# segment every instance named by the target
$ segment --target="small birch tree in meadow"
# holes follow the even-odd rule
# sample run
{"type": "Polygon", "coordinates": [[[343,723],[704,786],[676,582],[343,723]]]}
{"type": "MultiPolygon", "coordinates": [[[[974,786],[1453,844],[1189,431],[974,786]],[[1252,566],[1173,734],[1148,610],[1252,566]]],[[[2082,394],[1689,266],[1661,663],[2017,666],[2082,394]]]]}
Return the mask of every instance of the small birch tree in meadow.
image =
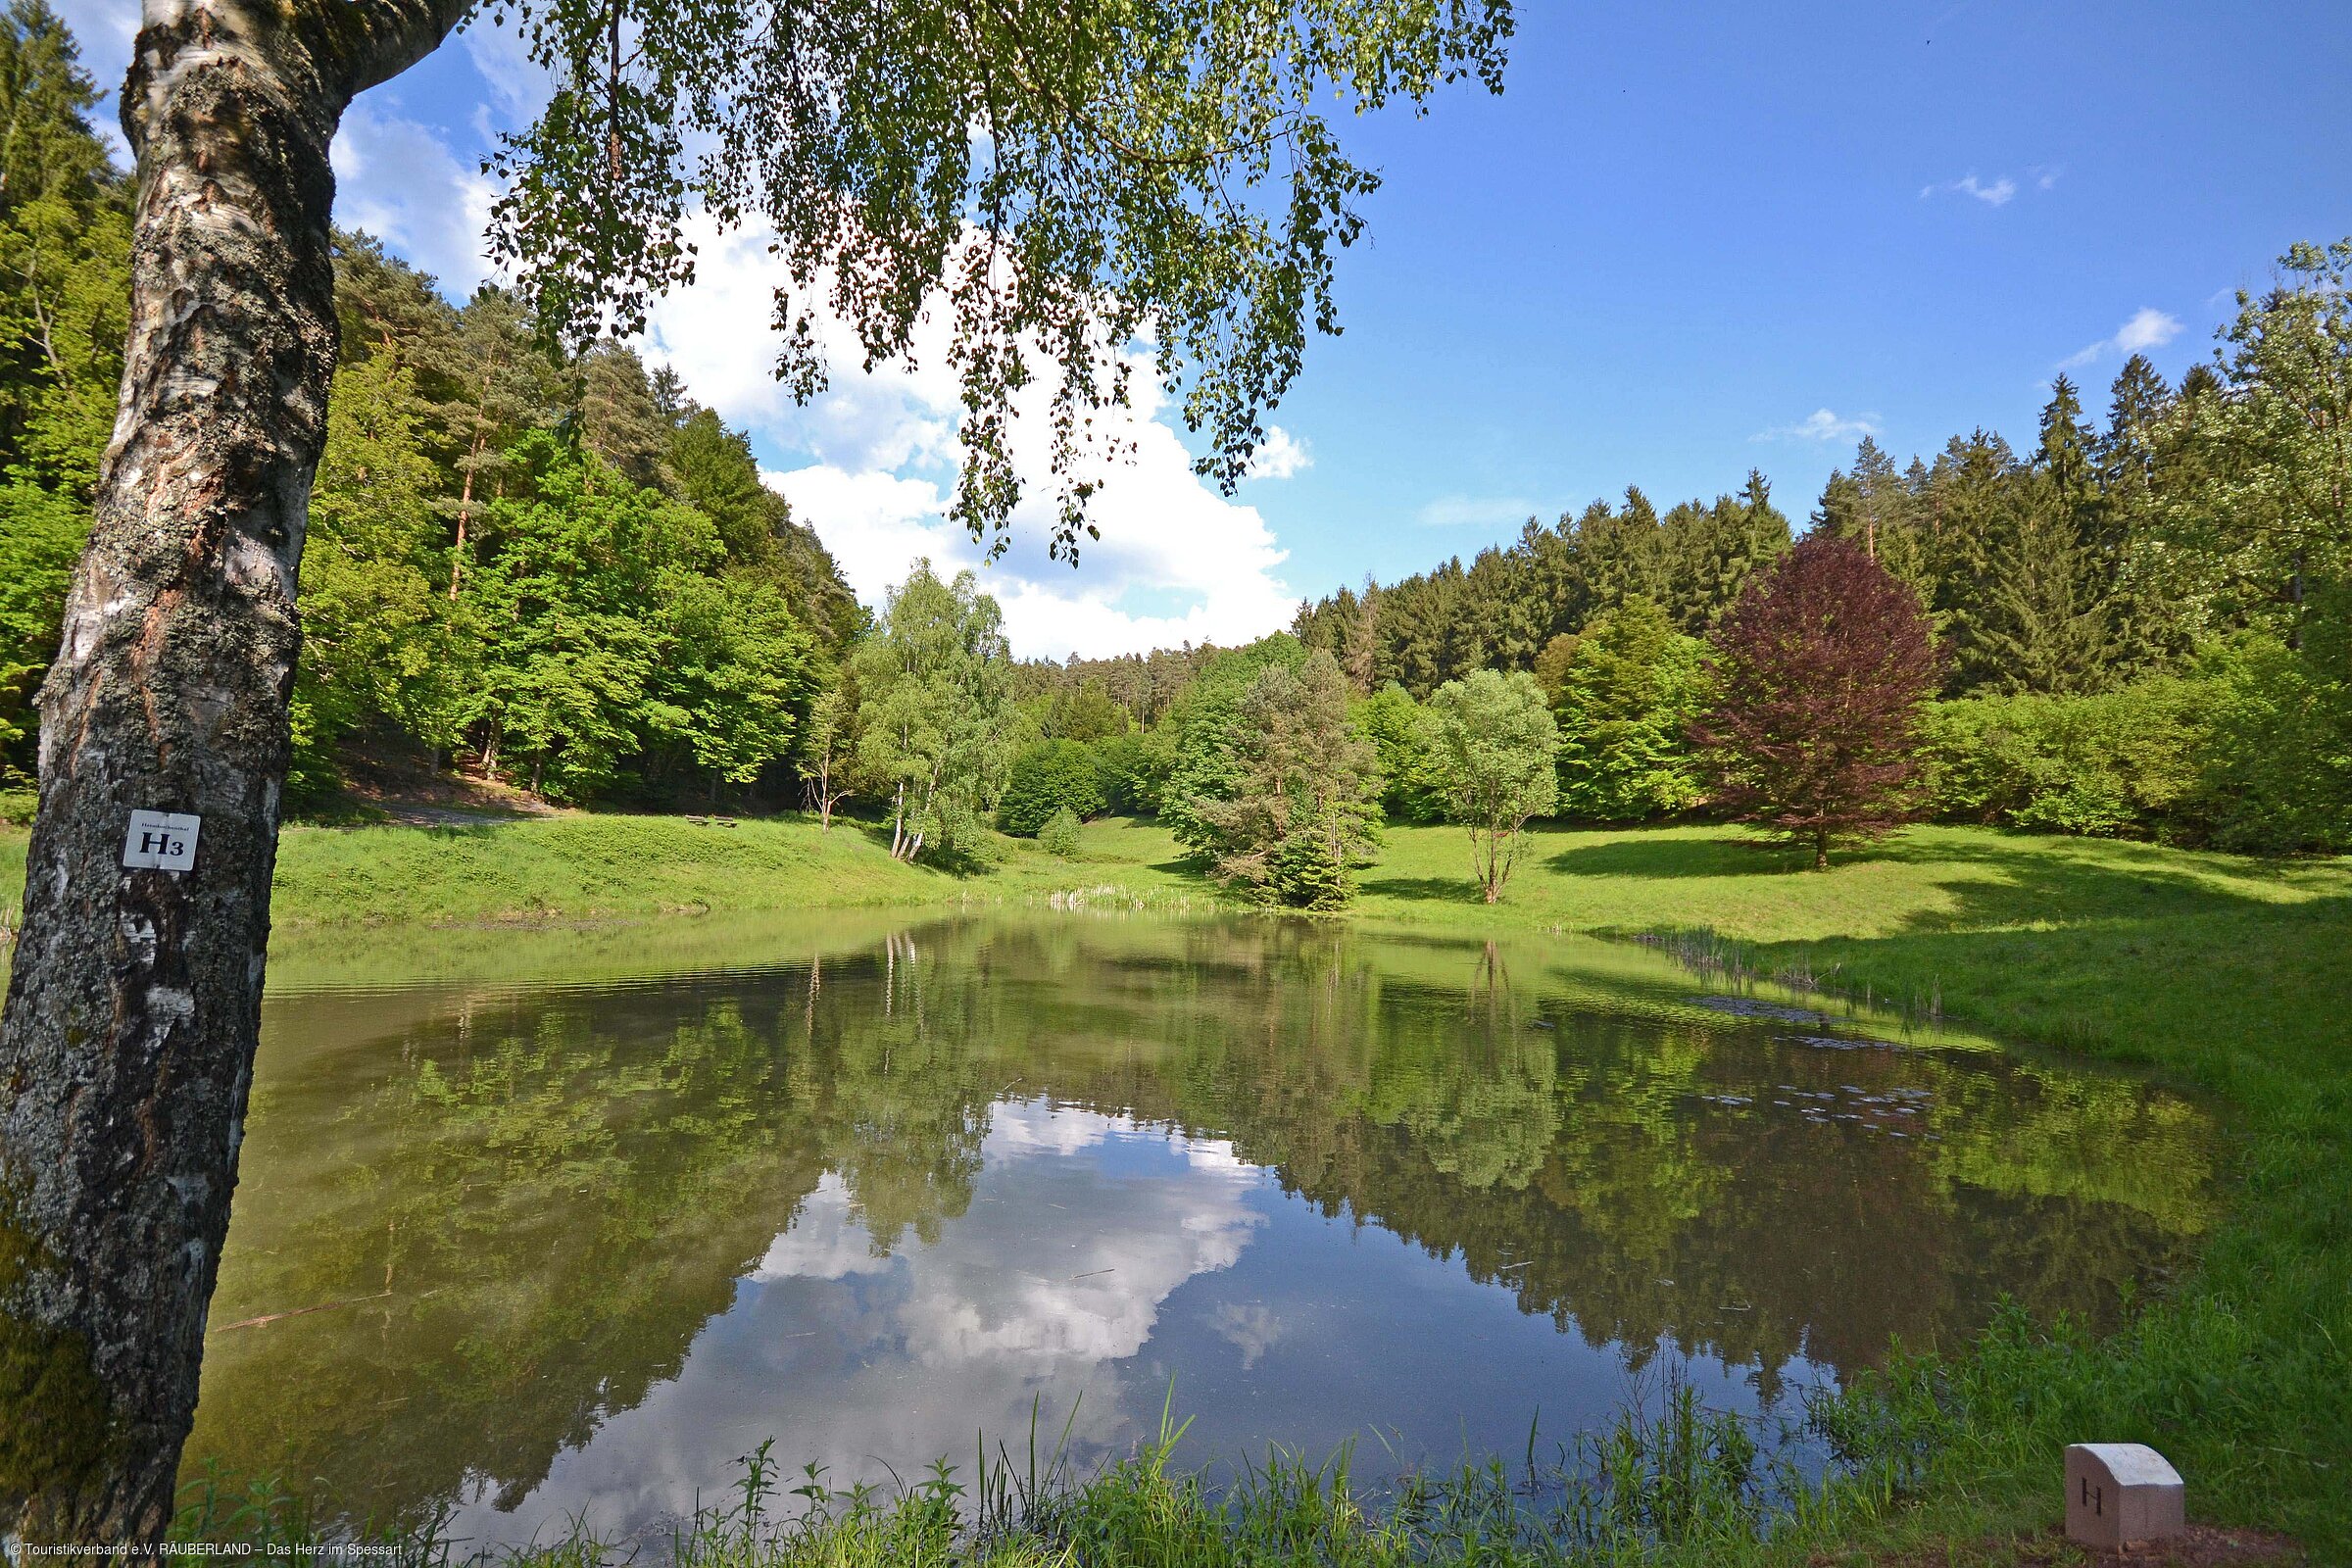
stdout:
{"type": "Polygon", "coordinates": [[[1521,832],[1530,817],[1551,811],[1557,799],[1557,725],[1541,686],[1530,673],[1479,670],[1464,680],[1448,682],[1433,695],[1428,706],[1435,727],[1450,814],[1469,829],[1475,870],[1488,904],[1496,903],[1512,868],[1521,832]]]}
{"type": "Polygon", "coordinates": [[[1710,638],[1715,697],[1692,726],[1692,738],[1706,750],[1719,785],[1716,801],[1743,821],[1766,824],[1812,851],[1815,869],[1826,868],[1834,842],[1883,835],[1913,816],[1918,805],[1921,712],[1940,674],[1940,660],[1917,595],[1854,544],[1816,533],[1806,537],[1748,584],[1710,638]]]}
{"type": "Polygon", "coordinates": [[[984,805],[1000,781],[1011,675],[999,608],[967,570],[946,583],[920,558],[905,582],[888,594],[881,625],[854,653],[850,665],[858,690],[857,760],[864,791],[889,804],[893,858],[911,862],[929,848],[935,855],[961,850],[978,834],[984,805]]]}
{"type": "Polygon", "coordinates": [[[803,740],[801,766],[808,803],[818,813],[821,831],[829,832],[835,810],[850,794],[858,731],[857,690],[853,674],[845,668],[811,705],[803,740]]]}

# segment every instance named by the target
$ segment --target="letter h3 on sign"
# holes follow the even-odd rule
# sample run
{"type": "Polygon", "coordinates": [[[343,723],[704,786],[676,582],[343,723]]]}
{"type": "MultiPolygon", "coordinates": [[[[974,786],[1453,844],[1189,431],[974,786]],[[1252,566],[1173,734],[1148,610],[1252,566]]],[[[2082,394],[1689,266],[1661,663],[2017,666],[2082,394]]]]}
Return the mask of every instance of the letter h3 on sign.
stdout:
{"type": "Polygon", "coordinates": [[[151,868],[182,873],[192,868],[201,821],[198,815],[138,809],[131,812],[121,861],[125,869],[151,868]]]}

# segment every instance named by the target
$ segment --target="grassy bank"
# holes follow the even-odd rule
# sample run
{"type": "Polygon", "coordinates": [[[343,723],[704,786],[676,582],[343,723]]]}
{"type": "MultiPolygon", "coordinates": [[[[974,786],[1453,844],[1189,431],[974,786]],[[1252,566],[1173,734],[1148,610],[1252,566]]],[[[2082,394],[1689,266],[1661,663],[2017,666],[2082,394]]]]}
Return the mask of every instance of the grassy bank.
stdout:
{"type": "MultiPolygon", "coordinates": [[[[1663,937],[1697,961],[1949,1017],[2108,1060],[2142,1063],[2220,1095],[2233,1110],[2238,1193],[2199,1270],[2102,1342],[2058,1325],[2003,1321],[1969,1353],[1923,1367],[1850,1407],[1845,1432],[1866,1480],[1762,1554],[1798,1561],[1830,1541],[1896,1542],[2054,1519],[2058,1447],[2068,1441],[2151,1441],[2189,1476],[2193,1517],[2293,1532],[2324,1561],[2352,1561],[2352,861],[2263,862],[2137,845],[1923,827],[1818,875],[1716,828],[1536,833],[1500,906],[1479,901],[1457,830],[1393,829],[1383,863],[1365,873],[1357,919],[1470,932],[1501,927],[1663,937]],[[1920,1505],[1887,1509],[1898,1490],[1920,1505]]],[[[1006,842],[989,865],[962,876],[895,864],[866,830],[787,820],[721,828],[652,817],[569,817],[478,827],[289,830],[281,855],[277,915],[285,947],[351,927],[535,920],[534,940],[567,942],[552,923],[683,911],[1081,901],[1172,908],[1215,902],[1153,824],[1091,823],[1073,862],[1006,842]]],[[[1038,1561],[1512,1561],[1472,1551],[1404,1557],[1334,1536],[1287,1554],[1102,1554],[1037,1538],[1038,1561]]],[[[1137,1478],[1121,1503],[1172,1518],[1163,1476],[1137,1478]]],[[[13,907],[24,843],[20,832],[0,840],[0,875],[13,907]]],[[[1299,1518],[1362,1513],[1327,1491],[1299,1518]]],[[[887,1560],[825,1548],[809,1561],[887,1560]]],[[[1734,1549],[1718,1537],[1699,1556],[1720,1560],[1734,1549]]]]}
{"type": "MultiPolygon", "coordinates": [[[[651,916],[858,906],[934,905],[1035,896],[1110,881],[1131,897],[1213,904],[1214,891],[1177,863],[1174,840],[1151,824],[1099,825],[1089,833],[1090,860],[1079,864],[1047,856],[1028,841],[994,840],[989,860],[957,874],[891,859],[879,829],[845,819],[823,833],[810,818],[741,819],[732,827],[672,816],[568,814],[454,826],[288,827],[281,836],[272,906],[273,928],[281,933],[346,926],[422,926],[629,919],[651,916]]],[[[13,919],[22,898],[26,831],[0,827],[0,900],[13,919]]]]}

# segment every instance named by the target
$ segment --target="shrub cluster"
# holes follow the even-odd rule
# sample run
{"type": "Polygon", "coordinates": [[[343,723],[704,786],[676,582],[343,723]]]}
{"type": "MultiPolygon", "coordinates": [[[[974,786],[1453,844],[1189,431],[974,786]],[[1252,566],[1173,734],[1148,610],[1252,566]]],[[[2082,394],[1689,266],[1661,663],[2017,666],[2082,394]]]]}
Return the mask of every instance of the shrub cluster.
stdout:
{"type": "Polygon", "coordinates": [[[2206,719],[2198,684],[2187,680],[2160,676],[2110,693],[2068,697],[2029,695],[1965,699],[1932,706],[1923,726],[1933,809],[1939,818],[2084,835],[2173,836],[2182,824],[2180,812],[2197,794],[2206,719]]]}
{"type": "Polygon", "coordinates": [[[1061,858],[1076,858],[1080,846],[1080,819],[1065,806],[1048,818],[1037,832],[1038,843],[1048,852],[1061,858]]]}
{"type": "Polygon", "coordinates": [[[1056,738],[1041,742],[1013,759],[996,813],[1003,830],[1020,836],[1035,836],[1056,813],[1066,812],[1081,820],[1102,814],[1108,805],[1102,770],[1095,751],[1083,742],[1056,738]]]}
{"type": "Polygon", "coordinates": [[[1985,697],[1933,705],[1924,724],[1931,812],[1940,819],[2084,835],[2135,837],[2261,853],[2339,851],[2352,846],[2352,698],[2324,646],[2290,649],[2272,639],[2249,636],[2215,652],[2190,676],[2151,676],[2113,691],[2091,695],[1985,697]]]}

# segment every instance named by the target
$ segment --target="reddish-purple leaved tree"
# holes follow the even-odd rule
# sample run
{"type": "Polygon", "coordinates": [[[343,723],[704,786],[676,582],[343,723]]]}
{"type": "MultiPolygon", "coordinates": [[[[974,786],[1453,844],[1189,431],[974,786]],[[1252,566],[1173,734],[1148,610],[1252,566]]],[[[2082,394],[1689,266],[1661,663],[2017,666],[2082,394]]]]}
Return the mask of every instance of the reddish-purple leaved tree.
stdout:
{"type": "Polygon", "coordinates": [[[1815,533],[1804,538],[1750,582],[1709,638],[1716,696],[1691,729],[1719,775],[1718,801],[1740,819],[1768,825],[1812,848],[1816,868],[1826,867],[1833,840],[1881,835],[1910,817],[1918,774],[1919,710],[1939,679],[1940,660],[1917,596],[1854,544],[1815,533]]]}

